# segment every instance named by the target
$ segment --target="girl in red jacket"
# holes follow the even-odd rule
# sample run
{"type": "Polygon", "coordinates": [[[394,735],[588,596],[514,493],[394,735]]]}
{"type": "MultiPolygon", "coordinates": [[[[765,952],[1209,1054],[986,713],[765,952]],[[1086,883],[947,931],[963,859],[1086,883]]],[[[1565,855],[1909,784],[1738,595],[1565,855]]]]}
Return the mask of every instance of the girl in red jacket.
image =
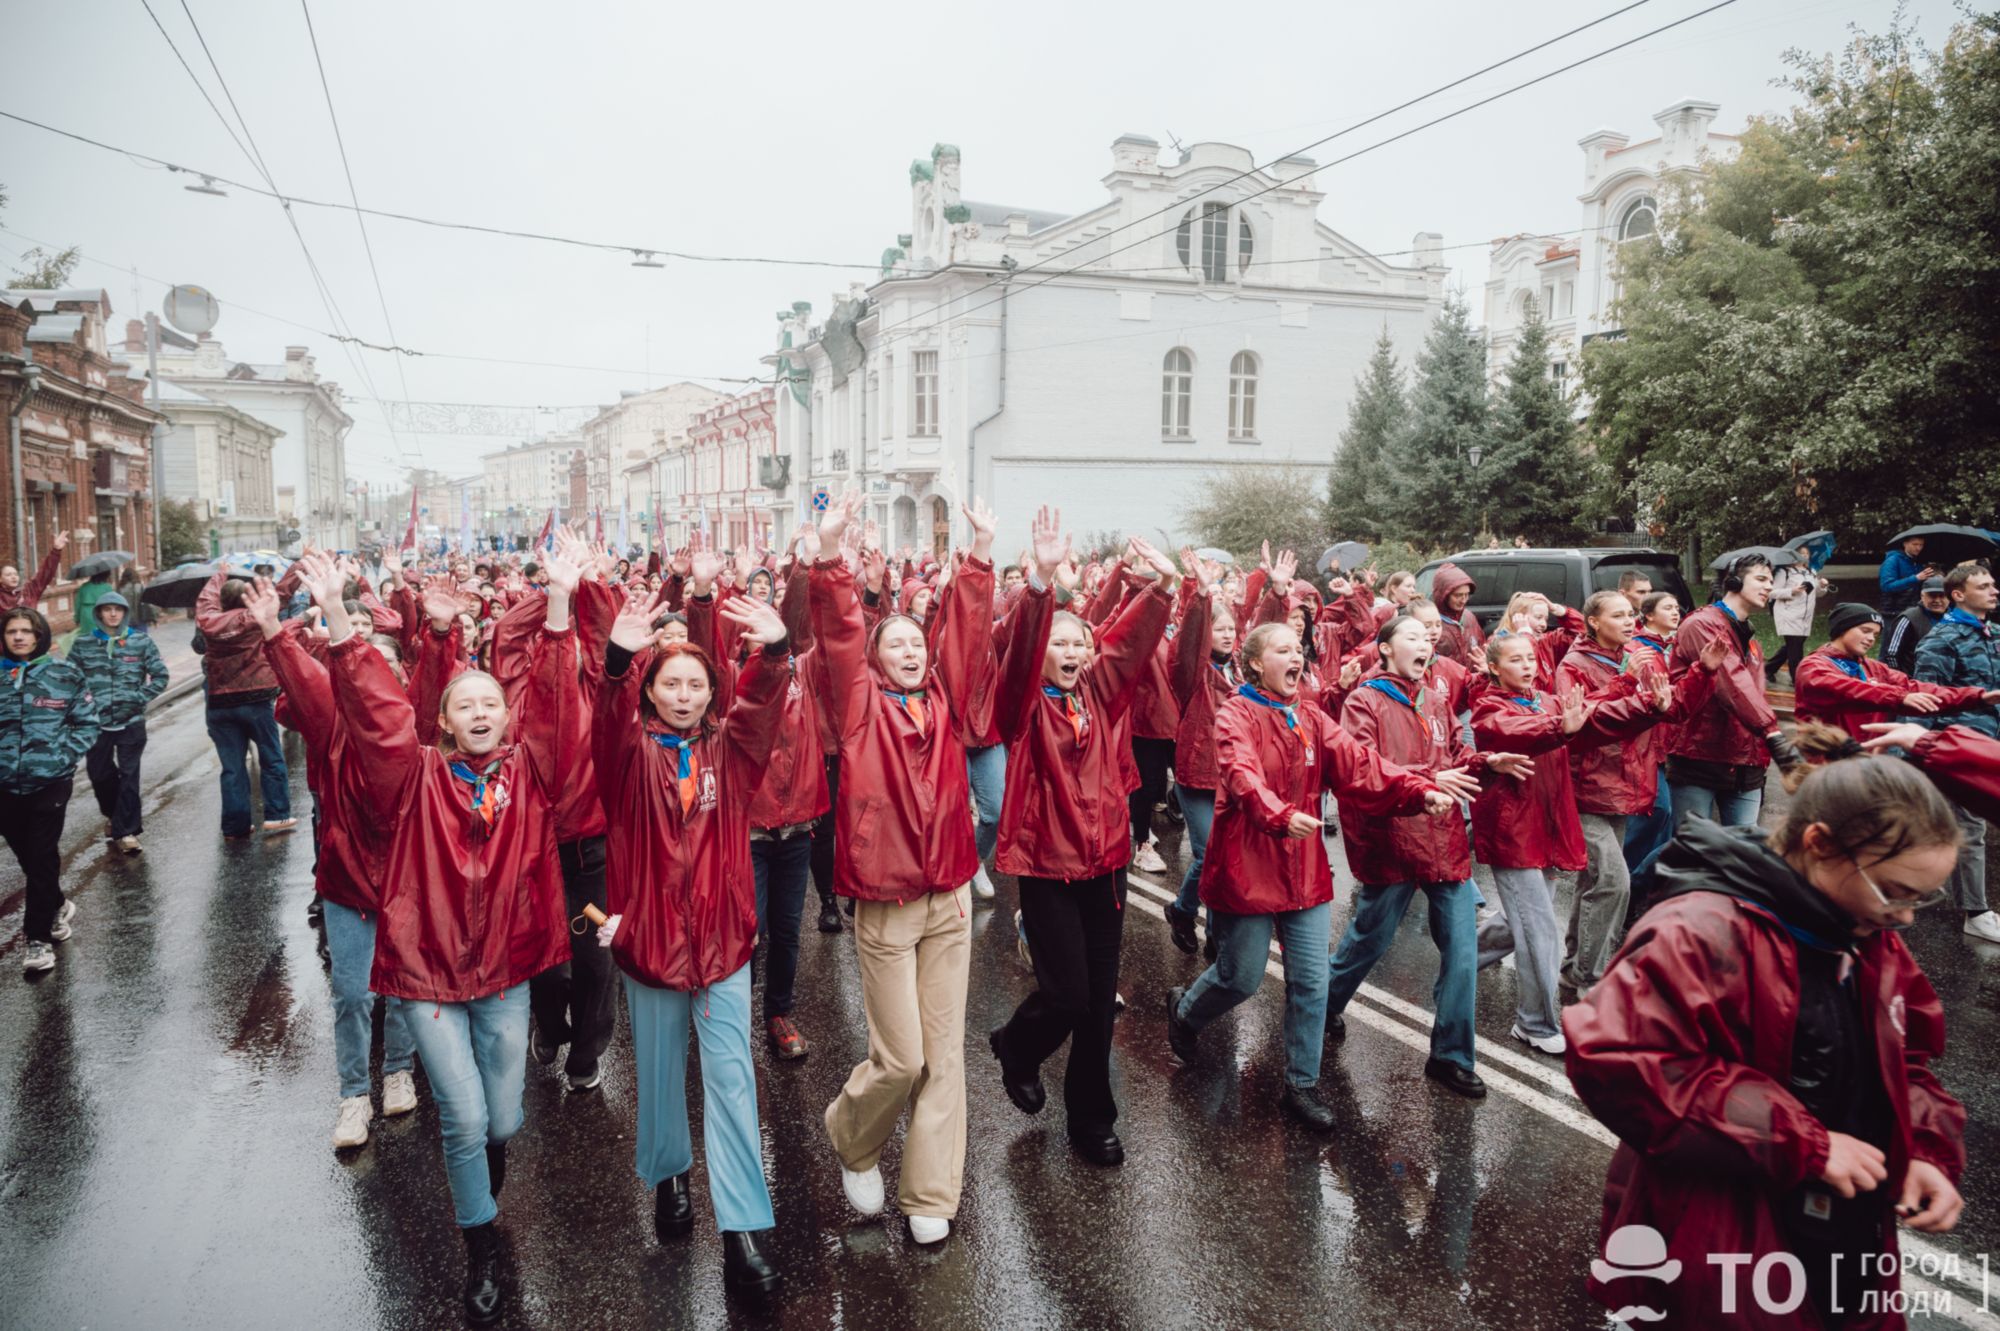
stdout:
{"type": "Polygon", "coordinates": [[[1182,713],[1175,744],[1173,770],[1187,830],[1187,866],[1174,903],[1165,912],[1175,946],[1191,956],[1199,947],[1196,931],[1200,876],[1212,827],[1219,781],[1215,748],[1215,721],[1219,709],[1244,682],[1236,660],[1237,625],[1232,611],[1215,589],[1219,570],[1187,548],[1181,552],[1184,571],[1180,617],[1170,665],[1170,684],[1182,713]]]}
{"type": "MultiPolygon", "coordinates": [[[[1343,797],[1340,820],[1349,868],[1360,884],[1355,911],[1331,964],[1328,1005],[1331,1018],[1337,1018],[1389,944],[1420,887],[1428,903],[1431,936],[1440,953],[1440,975],[1433,995],[1436,1009],[1426,1075],[1467,1098],[1483,1098],[1486,1089],[1474,1070],[1473,1006],[1476,993],[1476,904],[1465,818],[1456,806],[1383,819],[1343,797]]],[[[1362,679],[1343,705],[1342,728],[1364,747],[1400,767],[1437,779],[1491,771],[1520,780],[1533,776],[1536,764],[1527,756],[1512,752],[1475,752],[1466,747],[1449,704],[1438,689],[1423,687],[1433,650],[1429,632],[1419,620],[1403,614],[1385,624],[1377,636],[1377,670],[1362,679]]],[[[1338,1040],[1344,1033],[1344,1023],[1330,1018],[1328,1035],[1338,1040]]]]}
{"type": "Polygon", "coordinates": [[[1002,808],[997,869],[1016,877],[1037,987],[989,1037],[1009,1099],[1026,1114],[1038,1113],[1046,1100],[1038,1069],[1067,1038],[1071,1043],[1064,1089],[1069,1141],[1089,1162],[1108,1166],[1123,1163],[1109,1068],[1125,895],[1124,870],[1133,854],[1115,740],[1120,716],[1129,713],[1168,622],[1172,566],[1155,548],[1133,537],[1132,551],[1158,573],[1103,630],[1094,662],[1087,664],[1084,623],[1073,614],[1055,612],[1052,584],[1065,550],[1058,513],[1044,509],[1032,527],[1035,576],[1016,611],[997,691],[996,713],[1004,722],[1011,769],[1002,808]]]}
{"type": "Polygon", "coordinates": [[[520,1128],[528,1036],[528,981],[569,954],[555,839],[555,806],[572,773],[564,744],[563,673],[575,668],[569,608],[580,570],[559,552],[548,561],[550,587],[543,632],[535,643],[526,720],[510,744],[508,707],[499,682],[480,672],[459,673],[441,692],[438,745],[419,743],[410,702],[380,655],[353,629],[341,601],[343,574],[320,556],[307,556],[307,581],[330,629],[328,667],[347,743],[337,780],[354,783],[359,808],[392,826],[370,988],[402,1004],[438,1107],[454,1210],[468,1248],[465,1311],[476,1325],[497,1319],[502,1302],[494,1221],[505,1170],[505,1143],[520,1128]]]}
{"type": "Polygon", "coordinates": [[[1299,705],[1305,655],[1296,634],[1285,624],[1265,624],[1250,632],[1242,650],[1241,668],[1246,681],[1218,710],[1216,745],[1221,784],[1201,882],[1201,899],[1211,910],[1218,957],[1190,988],[1169,990],[1168,1040],[1177,1058],[1192,1063],[1201,1029],[1258,991],[1274,933],[1281,943],[1287,998],[1284,1022],[1286,1080],[1281,1107],[1314,1131],[1331,1131],[1335,1116],[1315,1092],[1326,1030],[1332,884],[1319,811],[1322,793],[1332,789],[1342,800],[1344,821],[1402,815],[1462,818],[1454,800],[1477,789],[1463,771],[1411,771],[1390,763],[1350,737],[1318,709],[1299,705]]]}
{"type": "MultiPolygon", "coordinates": [[[[1640,713],[1628,734],[1596,746],[1572,748],[1570,757],[1587,861],[1577,877],[1567,930],[1563,981],[1567,987],[1584,991],[1600,977],[1626,925],[1632,882],[1624,851],[1627,820],[1653,808],[1662,750],[1648,729],[1661,722],[1679,722],[1705,705],[1724,653],[1714,644],[1679,678],[1678,697],[1667,710],[1640,713]]],[[[1625,594],[1607,589],[1592,593],[1582,610],[1586,629],[1553,673],[1559,689],[1581,688],[1590,699],[1610,704],[1655,690],[1666,677],[1649,655],[1633,657],[1626,651],[1636,629],[1636,612],[1625,594]]]]}
{"type": "Polygon", "coordinates": [[[915,1240],[932,1244],[946,1239],[962,1193],[965,1134],[964,1024],[970,952],[969,887],[978,864],[966,759],[956,722],[994,687],[995,663],[991,628],[993,515],[982,506],[965,511],[975,533],[972,551],[932,612],[948,620],[933,660],[921,625],[903,615],[887,615],[867,634],[851,571],[836,553],[862,499],[853,493],[829,507],[819,527],[824,555],[810,571],[815,641],[826,657],[829,702],[840,744],[842,778],[836,804],[835,892],[858,900],[853,919],[869,1028],[869,1058],[857,1065],[824,1116],[850,1202],[862,1215],[880,1214],[884,1201],[879,1156],[907,1106],[909,1115],[898,1198],[915,1240]]]}
{"type": "MultiPolygon", "coordinates": [[[[775,1224],[762,1165],[750,1031],[750,959],[758,927],[751,860],[751,812],[783,719],[791,669],[784,622],[766,602],[744,593],[728,600],[720,610],[755,645],[724,719],[717,720],[717,669],[702,648],[688,643],[649,650],[659,602],[630,595],[613,622],[594,710],[592,747],[609,825],[610,918],[599,932],[625,977],[639,1087],[636,1170],[655,1195],[655,1232],[662,1242],[691,1232],[694,1218],[687,1182],[693,1156],[684,1094],[689,1028],[698,1035],[703,1086],[705,1158],[717,1225],[723,1236],[726,1288],[766,1296],[781,1282],[757,1238],[775,1224]]],[[[706,596],[706,581],[697,570],[696,601],[706,596]]]]}
{"type": "Polygon", "coordinates": [[[1492,683],[1474,704],[1471,725],[1478,748],[1548,755],[1525,780],[1492,783],[1475,801],[1472,812],[1474,845],[1479,861],[1492,868],[1503,911],[1480,926],[1478,966],[1486,968],[1512,952],[1517,960],[1517,1011],[1512,1037],[1545,1054],[1560,1055],[1564,1050],[1558,1015],[1557,974],[1561,957],[1549,870],[1580,871],[1586,863],[1585,843],[1571,781],[1571,766],[1560,754],[1613,740],[1650,721],[1672,701],[1664,672],[1653,676],[1647,692],[1588,702],[1580,682],[1561,686],[1558,695],[1537,689],[1538,667],[1533,643],[1512,633],[1493,638],[1483,649],[1492,683]]]}
{"type": "Polygon", "coordinates": [[[1672,1280],[1632,1278],[1611,1262],[1594,1263],[1590,1292],[1610,1309],[1643,1308],[1664,1326],[1898,1328],[1905,1322],[1898,1306],[1896,1223],[1929,1233],[1952,1229],[1959,1218],[1965,1112],[1929,1068],[1945,1046],[1939,999],[1896,932],[1912,923],[1916,909],[1944,899],[1961,838],[1951,807],[1921,774],[1897,759],[1860,757],[1819,766],[1803,778],[1778,829],[1727,828],[1699,819],[1684,825],[1657,865],[1662,898],[1640,918],[1600,984],[1564,1013],[1569,1075],[1585,1105],[1621,1139],[1609,1169],[1601,1224],[1608,1258],[1641,1234],[1655,1251],[1647,1267],[1677,1272],[1672,1280]],[[1755,1292],[1766,1285],[1781,1299],[1803,1277],[1804,1307],[1773,1310],[1755,1292]],[[1790,1255],[1792,1279],[1750,1280],[1752,1270],[1776,1255],[1790,1255]]]}

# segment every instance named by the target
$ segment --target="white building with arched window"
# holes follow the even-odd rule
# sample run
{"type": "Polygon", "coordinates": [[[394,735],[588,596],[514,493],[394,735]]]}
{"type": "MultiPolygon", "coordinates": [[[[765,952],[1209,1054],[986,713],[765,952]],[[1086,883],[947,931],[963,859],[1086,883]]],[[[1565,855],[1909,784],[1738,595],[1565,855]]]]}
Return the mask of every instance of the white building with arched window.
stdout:
{"type": "Polygon", "coordinates": [[[965,530],[957,506],[972,496],[988,501],[1003,520],[999,547],[1009,559],[1023,547],[1034,508],[1053,503],[1077,537],[1115,531],[1181,541],[1183,511],[1219,469],[1262,464],[1311,466],[1317,484],[1343,430],[1356,379],[1385,328],[1407,365],[1443,303],[1442,237],[1420,232],[1408,250],[1373,256],[1319,219],[1323,193],[1310,158],[1290,158],[1262,169],[1244,148],[1195,143],[1166,164],[1154,139],[1128,135],[1115,141],[1101,203],[1076,213],[974,203],[960,197],[958,149],[945,144],[911,165],[912,217],[871,283],[854,285],[819,316],[803,301],[781,315],[781,347],[765,359],[779,375],[778,442],[789,466],[769,472],[792,501],[777,536],[782,542],[819,492],[862,487],[890,546],[934,547],[965,530]]]}
{"type": "Polygon", "coordinates": [[[1489,376],[1496,384],[1503,378],[1531,300],[1550,328],[1550,374],[1565,388],[1575,386],[1581,348],[1596,337],[1618,336],[1615,256],[1621,244],[1655,234],[1664,190],[1678,178],[1701,172],[1709,162],[1734,157],[1738,137],[1709,131],[1719,105],[1690,99],[1669,107],[1653,116],[1659,134],[1636,144],[1616,130],[1600,129],[1578,141],[1585,159],[1579,230],[1555,235],[1518,234],[1495,241],[1490,257],[1485,302],[1489,376]]]}

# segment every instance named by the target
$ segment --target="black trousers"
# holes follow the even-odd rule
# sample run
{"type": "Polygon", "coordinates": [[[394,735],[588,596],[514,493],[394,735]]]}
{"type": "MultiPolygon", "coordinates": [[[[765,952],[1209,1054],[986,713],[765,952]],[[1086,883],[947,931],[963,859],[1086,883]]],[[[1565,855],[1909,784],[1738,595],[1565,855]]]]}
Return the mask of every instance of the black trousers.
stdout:
{"type": "Polygon", "coordinates": [[[60,887],[60,842],[67,806],[73,792],[73,776],[67,776],[24,795],[0,790],[0,833],[18,860],[26,881],[23,935],[30,942],[52,942],[51,929],[65,898],[60,887]]]}
{"type": "Polygon", "coordinates": [[[141,804],[141,759],[148,739],[144,721],[140,717],[121,730],[102,731],[85,758],[86,771],[101,812],[110,822],[109,837],[114,839],[142,833],[141,804]]]}
{"type": "Polygon", "coordinates": [[[1010,1072],[1036,1069],[1068,1039],[1070,1048],[1064,1084],[1065,1107],[1071,1135],[1108,1133],[1117,1117],[1109,1070],[1126,892],[1121,871],[1076,883],[1026,877],[1017,880],[1022,918],[1033,962],[1038,988],[1021,1002],[1002,1032],[1000,1049],[1004,1065],[1010,1072]]]}
{"type": "Polygon", "coordinates": [[[832,904],[834,897],[835,826],[839,784],[840,760],[837,754],[825,758],[827,781],[832,802],[828,812],[814,826],[811,836],[810,871],[815,891],[823,905],[832,904]]]}
{"type": "Polygon", "coordinates": [[[1803,636],[1782,636],[1781,641],[1781,650],[1773,657],[1768,659],[1765,665],[1766,679],[1774,679],[1779,668],[1790,668],[1795,678],[1797,668],[1803,659],[1805,645],[1807,638],[1803,636]]]}
{"type": "MultiPolygon", "coordinates": [[[[545,1039],[570,1045],[564,1068],[571,1076],[585,1076],[594,1070],[610,1042],[615,1029],[616,972],[610,949],[598,946],[595,927],[586,927],[581,934],[571,931],[571,960],[530,980],[530,1008],[545,1039]]],[[[558,850],[563,875],[567,917],[574,921],[586,903],[606,908],[605,837],[597,836],[559,843],[558,850]]]]}
{"type": "Polygon", "coordinates": [[[1175,750],[1175,741],[1140,737],[1135,735],[1132,740],[1133,752],[1141,783],[1127,798],[1133,841],[1139,845],[1150,840],[1152,814],[1156,805],[1165,797],[1168,777],[1175,750]]]}

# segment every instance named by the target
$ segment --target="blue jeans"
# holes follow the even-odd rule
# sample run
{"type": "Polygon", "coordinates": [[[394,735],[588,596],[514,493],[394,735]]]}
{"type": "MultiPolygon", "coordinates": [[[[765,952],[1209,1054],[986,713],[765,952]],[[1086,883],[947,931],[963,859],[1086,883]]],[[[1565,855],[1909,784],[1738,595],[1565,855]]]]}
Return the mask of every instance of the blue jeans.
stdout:
{"type": "Polygon", "coordinates": [[[526,984],[465,1003],[438,1003],[422,1000],[392,1000],[391,1012],[402,1009],[437,1105],[448,1179],[457,1223],[463,1229],[490,1222],[497,1216],[485,1148],[505,1142],[521,1128],[529,1025],[529,994],[526,984]]]}
{"type": "Polygon", "coordinates": [[[1332,960],[1328,991],[1328,1011],[1341,1013],[1372,968],[1388,950],[1415,893],[1421,888],[1426,898],[1432,939],[1440,954],[1440,968],[1433,995],[1434,1009],[1431,1057],[1474,1069],[1474,1006],[1477,960],[1476,889],[1470,879],[1458,882],[1405,883],[1358,888],[1355,912],[1332,960]]]}
{"type": "Polygon", "coordinates": [[[809,873],[812,845],[811,835],[799,834],[784,840],[753,839],[749,842],[753,872],[759,938],[767,944],[763,1010],[765,1019],[790,1015],[794,1007],[794,988],[798,965],[801,919],[809,873]]]}
{"type": "MultiPolygon", "coordinates": [[[[372,1013],[376,996],[369,989],[376,934],[376,919],[331,901],[324,901],[324,918],[328,953],[331,965],[335,1055],[341,1098],[366,1095],[370,1092],[369,1060],[372,1037],[372,1013]]],[[[385,1010],[383,1075],[411,1070],[415,1048],[405,1011],[392,1001],[385,1010]]]]}
{"type": "Polygon", "coordinates": [[[1216,798],[1216,791],[1177,785],[1181,808],[1188,835],[1189,863],[1175,901],[1175,908],[1186,914],[1193,914],[1199,906],[1198,886],[1207,844],[1212,828],[1216,798]]]}
{"type": "Polygon", "coordinates": [[[248,835],[253,822],[248,780],[247,753],[253,742],[258,752],[264,819],[268,821],[290,818],[287,770],[271,701],[265,701],[237,706],[210,706],[206,712],[207,729],[221,763],[222,831],[225,836],[248,835]]]}
{"type": "Polygon", "coordinates": [[[1671,799],[1663,768],[1656,773],[1656,795],[1652,808],[1644,813],[1628,816],[1624,844],[1624,855],[1628,868],[1634,877],[1657,856],[1658,851],[1672,838],[1674,827],[1671,799]]]}
{"type": "Polygon", "coordinates": [[[1701,786],[1670,784],[1669,789],[1673,825],[1675,829],[1691,814],[1717,822],[1726,827],[1755,826],[1759,818],[1763,796],[1762,789],[1736,793],[1721,793],[1701,786]]]}
{"type": "Polygon", "coordinates": [[[686,1069],[690,1024],[698,1037],[703,1088],[704,1152],[712,1204],[719,1231],[744,1232],[771,1229],[775,1223],[763,1168],[750,1035],[750,983],[747,965],[724,980],[694,993],[656,988],[625,977],[639,1088],[636,1172],[649,1189],[692,1168],[692,1148],[686,1102],[686,1069]]]}
{"type": "Polygon", "coordinates": [[[1273,933],[1279,938],[1286,990],[1286,1007],[1283,1021],[1287,1083],[1300,1088],[1315,1086],[1319,1078],[1328,999],[1328,950],[1331,902],[1303,910],[1261,915],[1239,915],[1213,911],[1209,927],[1218,947],[1216,961],[1189,987],[1180,1007],[1180,1017],[1198,1030],[1256,993],[1264,976],[1273,933]]]}
{"type": "Polygon", "coordinates": [[[1004,795],[1006,771],[1006,750],[1003,745],[967,749],[968,778],[976,812],[976,826],[975,831],[977,852],[982,863],[990,861],[997,846],[998,826],[1004,795]]]}

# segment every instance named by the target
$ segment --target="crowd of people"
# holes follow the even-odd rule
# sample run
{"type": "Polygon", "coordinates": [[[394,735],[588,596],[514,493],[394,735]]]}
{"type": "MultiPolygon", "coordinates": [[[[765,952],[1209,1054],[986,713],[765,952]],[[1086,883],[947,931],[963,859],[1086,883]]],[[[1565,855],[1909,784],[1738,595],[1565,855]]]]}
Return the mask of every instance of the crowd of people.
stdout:
{"type": "MultiPolygon", "coordinates": [[[[1107,1169],[1124,1161],[1111,1068],[1128,874],[1165,869],[1152,829],[1164,800],[1186,826],[1186,870],[1166,914],[1174,946],[1207,964],[1170,995],[1160,1035],[1179,1061],[1201,1062],[1203,1031],[1258,990],[1275,939],[1284,975],[1282,1112],[1313,1133],[1340,1126],[1316,1086],[1349,1004],[1421,896],[1439,959],[1427,1075],[1448,1093],[1483,1098],[1472,1022],[1479,971],[1514,958],[1517,1042],[1564,1064],[1587,1106],[1618,1133],[1604,1225],[1653,1224],[1693,1272],[1720,1239],[1824,1255],[1893,1250],[1895,1223],[1937,1231],[1956,1222],[1964,1112],[1927,1069],[1944,1041],[1938,1000],[1896,933],[1932,902],[1955,901],[1972,936],[2000,940],[1984,895],[1984,821],[2000,808],[2000,664],[1992,573],[1972,564],[1939,573],[1944,610],[1919,631],[1898,613],[1887,655],[1913,634],[1911,672],[1874,655],[1885,617],[1866,605],[1835,606],[1823,648],[1793,655],[1798,737],[1780,728],[1752,619],[1772,605],[1775,570],[1759,555],[1731,564],[1707,606],[1685,607],[1634,569],[1574,607],[1517,594],[1489,628],[1471,609],[1474,579],[1446,563],[1421,596],[1411,574],[1333,568],[1318,586],[1281,550],[1247,568],[1130,540],[1115,557],[1079,558],[1053,509],[1034,514],[1028,549],[996,569],[994,514],[967,507],[968,545],[937,558],[889,553],[854,495],[839,498],[781,554],[689,547],[634,563],[562,529],[521,555],[347,558],[309,548],[277,579],[218,572],[197,601],[209,732],[220,756],[223,837],[254,833],[247,751],[257,749],[264,834],[294,829],[279,727],[302,735],[335,1024],[337,1150],[369,1140],[373,1006],[384,999],[381,1113],[417,1108],[416,1064],[435,1102],[472,1323],[497,1319],[505,1302],[495,1225],[530,1059],[596,1088],[624,994],[639,1102],[634,1162],[666,1245],[696,1224],[686,1080],[690,1036],[699,1049],[707,1194],[732,1294],[768,1300],[784,1279],[762,1237],[775,1224],[758,1119],[756,1021],[774,1066],[809,1054],[794,997],[810,881],[822,932],[852,931],[868,1050],[823,1113],[832,1168],[858,1216],[884,1211],[883,1149],[902,1128],[897,1203],[916,1243],[945,1242],[956,1219],[965,1172],[970,915],[1011,879],[1034,986],[986,1040],[1001,1093],[1027,1116],[1047,1109],[1043,1070],[1065,1045],[1062,1120],[1078,1158],[1107,1169]],[[1336,939],[1328,836],[1338,832],[1356,888],[1349,922],[1336,939]],[[1772,765],[1794,794],[1774,830],[1759,825],[1772,765]]],[[[112,845],[139,854],[144,708],[168,683],[159,653],[112,592],[63,658],[15,569],[4,569],[0,611],[0,826],[28,878],[25,968],[50,970],[77,908],[61,891],[58,845],[77,760],[85,758],[112,845]]],[[[1815,1274],[1816,1307],[1854,1292],[1815,1274]]],[[[1674,1291],[1693,1310],[1713,1289],[1691,1280],[1674,1291]]]]}

